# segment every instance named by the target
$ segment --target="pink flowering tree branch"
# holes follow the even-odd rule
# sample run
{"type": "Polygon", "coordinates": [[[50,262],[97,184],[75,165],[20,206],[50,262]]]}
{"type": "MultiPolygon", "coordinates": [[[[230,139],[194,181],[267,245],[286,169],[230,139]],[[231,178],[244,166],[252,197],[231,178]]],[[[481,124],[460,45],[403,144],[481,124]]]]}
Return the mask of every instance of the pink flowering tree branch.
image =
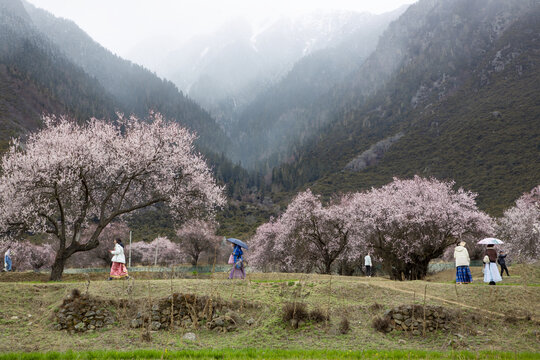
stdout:
{"type": "Polygon", "coordinates": [[[524,194],[515,202],[515,206],[505,211],[503,216],[498,222],[497,231],[498,235],[505,243],[504,247],[511,258],[519,262],[534,263],[540,259],[540,184],[529,192],[524,194]]]}
{"type": "Polygon", "coordinates": [[[125,118],[121,115],[115,124],[94,118],[84,124],[79,124],[64,117],[44,117],[44,129],[31,135],[24,144],[15,139],[2,159],[2,175],[0,179],[0,231],[7,233],[24,230],[39,233],[49,233],[57,239],[58,248],[51,273],[51,280],[60,280],[66,260],[74,253],[94,249],[99,245],[100,235],[107,225],[121,216],[158,203],[164,203],[169,206],[173,215],[181,219],[212,216],[216,207],[224,205],[223,189],[217,185],[203,157],[195,151],[193,143],[195,136],[175,123],[167,123],[160,114],[152,114],[150,121],[141,121],[134,117],[125,118]],[[81,240],[82,231],[89,226],[90,219],[97,225],[85,242],[81,240]]]}

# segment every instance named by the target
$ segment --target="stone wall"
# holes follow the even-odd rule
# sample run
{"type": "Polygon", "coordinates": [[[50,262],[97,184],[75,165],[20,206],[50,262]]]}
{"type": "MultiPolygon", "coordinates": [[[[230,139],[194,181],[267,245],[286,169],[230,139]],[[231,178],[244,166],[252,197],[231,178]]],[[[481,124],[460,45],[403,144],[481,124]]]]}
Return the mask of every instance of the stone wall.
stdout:
{"type": "Polygon", "coordinates": [[[64,330],[80,332],[93,331],[102,327],[111,325],[116,321],[113,315],[107,308],[109,302],[96,299],[91,297],[87,294],[81,295],[77,289],[74,289],[70,295],[64,299],[62,304],[54,315],[56,323],[54,326],[56,330],[64,330]]]}
{"type": "Polygon", "coordinates": [[[438,330],[449,330],[455,317],[452,311],[440,306],[435,306],[425,305],[425,320],[424,319],[424,307],[420,305],[403,305],[389,310],[384,313],[383,318],[388,325],[382,330],[389,332],[393,330],[400,331],[406,331],[410,332],[414,335],[422,335],[424,328],[424,321],[425,323],[425,331],[430,332],[438,330]]]}
{"type": "Polygon", "coordinates": [[[238,327],[246,324],[251,326],[255,321],[252,319],[244,320],[237,312],[233,311],[234,304],[227,303],[214,299],[205,296],[199,297],[192,294],[180,294],[176,293],[161,300],[156,304],[149,306],[145,309],[140,309],[137,313],[136,317],[132,319],[130,324],[132,328],[139,328],[147,325],[152,331],[169,329],[172,325],[176,327],[189,328],[198,328],[202,326],[222,332],[233,331],[238,327]]]}

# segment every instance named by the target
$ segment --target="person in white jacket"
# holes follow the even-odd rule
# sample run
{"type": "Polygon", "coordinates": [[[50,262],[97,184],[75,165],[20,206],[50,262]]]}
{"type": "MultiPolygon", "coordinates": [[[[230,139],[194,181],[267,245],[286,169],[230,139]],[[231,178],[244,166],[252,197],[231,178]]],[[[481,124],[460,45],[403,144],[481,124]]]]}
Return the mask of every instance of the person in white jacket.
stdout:
{"type": "Polygon", "coordinates": [[[127,269],[125,265],[124,245],[122,243],[121,239],[117,238],[114,242],[115,242],[115,249],[109,252],[114,255],[112,259],[112,263],[109,280],[116,279],[125,278],[129,278],[127,269]]]}
{"type": "Polygon", "coordinates": [[[465,249],[466,244],[463,240],[454,250],[454,255],[456,267],[456,284],[466,284],[472,282],[472,277],[469,266],[470,262],[469,254],[466,248],[465,249]]]}

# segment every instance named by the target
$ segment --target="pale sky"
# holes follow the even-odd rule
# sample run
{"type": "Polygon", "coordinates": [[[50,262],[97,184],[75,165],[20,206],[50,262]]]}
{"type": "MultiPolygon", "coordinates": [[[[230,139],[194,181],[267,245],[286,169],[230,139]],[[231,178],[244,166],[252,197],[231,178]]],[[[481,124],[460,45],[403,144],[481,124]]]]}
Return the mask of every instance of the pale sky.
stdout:
{"type": "Polygon", "coordinates": [[[130,51],[140,43],[162,37],[168,37],[176,42],[182,42],[196,35],[209,33],[228,21],[241,16],[255,22],[262,21],[266,18],[281,15],[296,15],[317,10],[350,10],[377,14],[393,10],[403,5],[415,2],[415,0],[27,0],[32,4],[48,11],[57,16],[72,20],[95,40],[102,45],[121,56],[129,58],[130,51]]]}

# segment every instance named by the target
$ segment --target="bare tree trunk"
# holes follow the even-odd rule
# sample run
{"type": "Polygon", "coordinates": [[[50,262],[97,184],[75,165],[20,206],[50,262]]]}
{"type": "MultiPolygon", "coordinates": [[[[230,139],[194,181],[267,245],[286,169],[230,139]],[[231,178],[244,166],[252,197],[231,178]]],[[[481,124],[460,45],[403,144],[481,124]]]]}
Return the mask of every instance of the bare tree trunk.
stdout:
{"type": "Polygon", "coordinates": [[[51,275],[49,280],[52,281],[61,281],[64,268],[65,262],[67,258],[64,255],[64,251],[60,252],[60,250],[56,253],[56,257],[51,269],[51,275]]]}

